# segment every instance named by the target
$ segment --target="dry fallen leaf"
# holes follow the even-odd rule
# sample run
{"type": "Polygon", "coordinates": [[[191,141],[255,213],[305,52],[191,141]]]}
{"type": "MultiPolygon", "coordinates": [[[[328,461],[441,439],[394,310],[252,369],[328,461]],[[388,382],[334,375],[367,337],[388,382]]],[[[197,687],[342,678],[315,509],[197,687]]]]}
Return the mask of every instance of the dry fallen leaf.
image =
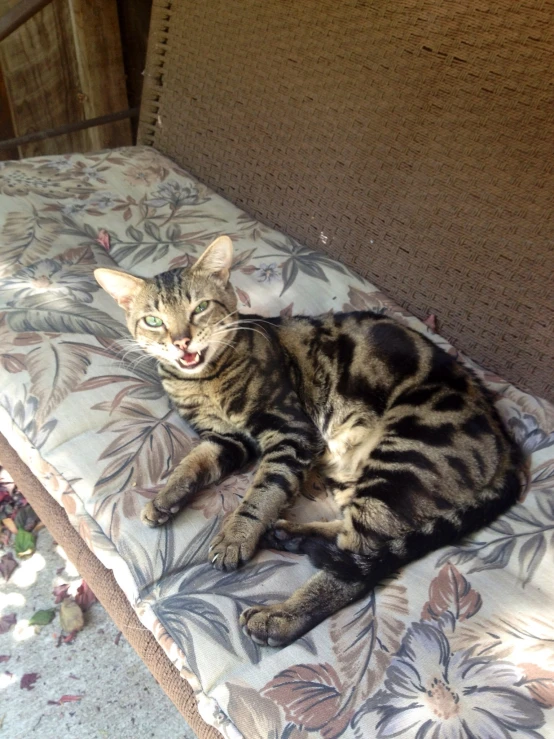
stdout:
{"type": "Polygon", "coordinates": [[[60,620],[62,628],[68,634],[81,630],[84,625],[84,619],[82,610],[76,602],[71,598],[65,598],[61,604],[60,611],[60,620]]]}
{"type": "Polygon", "coordinates": [[[0,663],[7,662],[11,657],[11,655],[0,655],[0,663]]]}
{"type": "Polygon", "coordinates": [[[2,521],[3,526],[8,529],[11,533],[16,534],[17,534],[17,527],[13,519],[9,518],[3,518],[2,521]]]}
{"type": "Polygon", "coordinates": [[[49,700],[47,705],[61,705],[65,703],[72,702],[76,702],[81,700],[85,695],[64,695],[58,700],[49,700]]]}
{"type": "Polygon", "coordinates": [[[68,595],[69,584],[65,583],[55,586],[52,592],[55,598],[55,604],[61,603],[68,595]]]}
{"type": "Polygon", "coordinates": [[[429,314],[425,320],[423,322],[427,327],[430,331],[432,333],[436,333],[437,331],[437,319],[435,314],[429,314]]]}
{"type": "Polygon", "coordinates": [[[27,531],[33,531],[36,526],[39,522],[38,516],[34,511],[29,504],[28,504],[19,509],[15,517],[15,523],[18,529],[22,528],[27,531]]]}
{"type": "Polygon", "coordinates": [[[10,578],[11,575],[18,565],[11,552],[9,552],[0,558],[0,572],[6,581],[10,578]]]}
{"type": "Polygon", "coordinates": [[[93,603],[98,600],[86,582],[83,580],[77,591],[75,598],[76,603],[80,606],[83,612],[86,612],[93,603]]]}
{"type": "Polygon", "coordinates": [[[39,673],[27,673],[22,676],[20,683],[20,688],[23,689],[31,690],[34,688],[34,684],[39,677],[39,673]]]}
{"type": "Polygon", "coordinates": [[[6,633],[17,621],[16,614],[12,613],[13,614],[8,614],[0,617],[0,634],[6,633]]]}

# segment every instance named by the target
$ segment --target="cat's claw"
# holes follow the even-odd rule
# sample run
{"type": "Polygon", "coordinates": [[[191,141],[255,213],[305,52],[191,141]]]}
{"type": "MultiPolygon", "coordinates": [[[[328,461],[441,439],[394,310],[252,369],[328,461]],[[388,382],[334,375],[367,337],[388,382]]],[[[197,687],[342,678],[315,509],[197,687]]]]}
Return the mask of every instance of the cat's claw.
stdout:
{"type": "Polygon", "coordinates": [[[212,565],[217,569],[227,571],[235,570],[252,558],[257,548],[259,536],[252,532],[234,531],[231,526],[227,531],[225,529],[218,535],[214,538],[209,549],[209,558],[212,565]]]}

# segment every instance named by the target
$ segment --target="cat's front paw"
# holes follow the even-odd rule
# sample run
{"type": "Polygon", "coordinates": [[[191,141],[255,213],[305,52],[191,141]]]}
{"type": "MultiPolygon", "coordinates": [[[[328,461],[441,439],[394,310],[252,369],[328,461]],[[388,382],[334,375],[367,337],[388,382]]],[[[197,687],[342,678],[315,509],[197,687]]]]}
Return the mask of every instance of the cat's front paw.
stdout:
{"type": "Polygon", "coordinates": [[[223,529],[212,541],[209,548],[208,559],[216,569],[228,571],[235,570],[252,558],[257,548],[261,533],[260,531],[249,526],[237,524],[230,520],[223,529]]]}
{"type": "Polygon", "coordinates": [[[156,499],[155,499],[148,502],[141,511],[141,521],[146,525],[150,527],[157,527],[163,525],[168,522],[173,515],[179,510],[179,506],[174,506],[168,509],[156,504],[156,499]]]}

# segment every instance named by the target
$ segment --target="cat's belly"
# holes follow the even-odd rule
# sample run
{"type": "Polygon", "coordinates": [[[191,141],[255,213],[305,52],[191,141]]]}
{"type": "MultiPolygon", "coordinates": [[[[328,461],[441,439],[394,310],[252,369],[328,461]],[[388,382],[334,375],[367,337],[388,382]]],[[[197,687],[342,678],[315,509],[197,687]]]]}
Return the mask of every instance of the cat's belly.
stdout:
{"type": "Polygon", "coordinates": [[[372,451],[381,441],[384,431],[382,426],[378,425],[371,429],[362,426],[344,427],[332,430],[330,434],[324,435],[326,443],[326,451],[322,457],[321,462],[324,474],[341,484],[357,481],[372,451]]]}

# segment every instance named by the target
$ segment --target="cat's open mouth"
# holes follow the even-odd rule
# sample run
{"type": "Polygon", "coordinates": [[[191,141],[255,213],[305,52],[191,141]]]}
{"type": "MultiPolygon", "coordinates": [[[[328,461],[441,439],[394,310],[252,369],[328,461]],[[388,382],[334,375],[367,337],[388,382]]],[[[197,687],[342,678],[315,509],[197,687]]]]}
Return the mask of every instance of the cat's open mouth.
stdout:
{"type": "Polygon", "coordinates": [[[188,369],[192,369],[197,367],[204,362],[204,357],[201,352],[191,353],[185,352],[183,356],[178,361],[181,368],[188,369]]]}

